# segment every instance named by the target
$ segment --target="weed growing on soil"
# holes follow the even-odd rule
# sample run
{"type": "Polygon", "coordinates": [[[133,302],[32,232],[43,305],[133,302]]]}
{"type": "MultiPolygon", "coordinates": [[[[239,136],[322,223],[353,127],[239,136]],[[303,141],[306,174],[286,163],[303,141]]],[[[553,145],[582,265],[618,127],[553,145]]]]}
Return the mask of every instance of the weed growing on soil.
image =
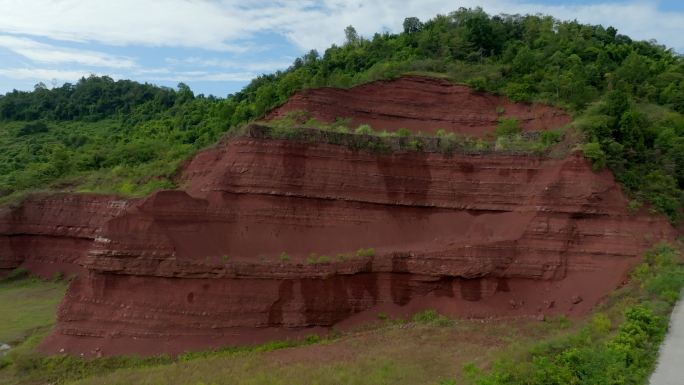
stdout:
{"type": "Polygon", "coordinates": [[[289,262],[291,259],[290,255],[288,253],[284,252],[282,252],[279,257],[282,262],[289,262]]]}
{"type": "Polygon", "coordinates": [[[372,257],[375,255],[375,251],[374,248],[369,248],[363,249],[365,248],[361,248],[356,251],[356,256],[359,257],[372,257]]]}
{"type": "Polygon", "coordinates": [[[432,309],[428,309],[417,313],[413,315],[412,320],[413,322],[421,324],[430,324],[443,327],[453,326],[455,321],[443,315],[432,309]]]}
{"type": "Polygon", "coordinates": [[[310,264],[325,264],[329,263],[333,260],[330,256],[326,255],[322,255],[318,256],[317,254],[313,253],[311,253],[307,259],[307,263],[310,264]]]}
{"type": "MultiPolygon", "coordinates": [[[[394,151],[429,152],[453,153],[454,151],[475,152],[503,151],[542,154],[555,144],[561,141],[564,130],[554,130],[522,134],[519,122],[516,118],[501,118],[496,130],[495,141],[479,138],[469,137],[447,132],[443,129],[438,129],[433,133],[414,133],[406,128],[401,128],[394,132],[386,131],[375,131],[369,124],[363,124],[354,129],[343,126],[350,122],[340,121],[330,124],[324,123],[312,118],[307,120],[308,113],[304,111],[293,111],[280,118],[260,123],[258,127],[259,135],[275,139],[297,140],[345,145],[355,150],[364,150],[372,152],[388,153],[394,151]]],[[[232,135],[253,135],[254,126],[244,126],[239,129],[233,130],[232,135]]]]}
{"type": "Polygon", "coordinates": [[[230,347],[207,351],[185,353],[173,358],[168,355],[160,355],[147,357],[131,356],[120,356],[89,359],[66,355],[44,356],[35,352],[35,348],[46,335],[47,330],[43,333],[34,335],[21,346],[11,351],[7,356],[0,358],[0,368],[8,374],[11,372],[15,379],[21,379],[20,383],[46,383],[57,384],[70,383],[77,380],[96,375],[101,375],[121,369],[152,368],[179,362],[187,362],[195,360],[251,353],[260,353],[327,342],[340,337],[332,334],[327,337],[322,337],[312,334],[301,340],[287,340],[273,341],[258,345],[230,347]]]}

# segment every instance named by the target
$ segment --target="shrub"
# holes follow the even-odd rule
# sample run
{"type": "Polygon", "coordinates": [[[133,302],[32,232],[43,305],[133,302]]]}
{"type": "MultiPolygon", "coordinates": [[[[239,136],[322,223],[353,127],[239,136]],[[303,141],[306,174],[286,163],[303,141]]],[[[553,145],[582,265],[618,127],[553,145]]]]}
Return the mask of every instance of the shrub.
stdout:
{"type": "Polygon", "coordinates": [[[29,272],[27,269],[23,268],[16,268],[4,277],[0,278],[0,282],[9,282],[23,279],[29,277],[29,272]]]}
{"type": "Polygon", "coordinates": [[[424,324],[433,324],[439,326],[453,326],[454,321],[445,316],[440,314],[436,310],[429,309],[414,314],[412,318],[413,322],[424,324]]]}
{"type": "Polygon", "coordinates": [[[413,139],[408,142],[407,146],[409,150],[417,152],[421,151],[423,148],[423,142],[417,139],[413,139]]]}
{"type": "Polygon", "coordinates": [[[27,123],[18,131],[17,136],[22,136],[31,135],[35,134],[48,132],[48,128],[47,124],[41,121],[37,121],[35,122],[27,123]]]}
{"type": "Polygon", "coordinates": [[[405,128],[400,128],[400,129],[396,131],[396,133],[399,137],[403,138],[407,138],[411,136],[412,133],[409,129],[405,128]]]}
{"type": "Polygon", "coordinates": [[[500,118],[495,131],[496,137],[508,136],[512,136],[520,133],[521,130],[519,120],[516,118],[500,118]]]}
{"type": "Polygon", "coordinates": [[[591,160],[593,165],[593,169],[596,171],[603,169],[606,165],[607,160],[605,152],[601,149],[601,145],[596,142],[591,142],[583,145],[582,147],[585,157],[591,160]]]}
{"type": "Polygon", "coordinates": [[[487,79],[483,77],[480,76],[472,78],[466,83],[475,90],[480,92],[485,91],[486,91],[487,87],[487,79]]]}
{"type": "Polygon", "coordinates": [[[307,336],[304,341],[304,344],[309,345],[318,343],[321,341],[321,337],[319,335],[313,334],[311,334],[307,336]]]}
{"type": "Polygon", "coordinates": [[[372,257],[375,255],[375,251],[373,248],[369,248],[363,249],[365,248],[361,248],[356,251],[356,256],[359,257],[372,257]]]}
{"type": "Polygon", "coordinates": [[[355,131],[356,134],[365,135],[372,135],[374,132],[371,126],[367,124],[362,124],[357,127],[355,131]]]}

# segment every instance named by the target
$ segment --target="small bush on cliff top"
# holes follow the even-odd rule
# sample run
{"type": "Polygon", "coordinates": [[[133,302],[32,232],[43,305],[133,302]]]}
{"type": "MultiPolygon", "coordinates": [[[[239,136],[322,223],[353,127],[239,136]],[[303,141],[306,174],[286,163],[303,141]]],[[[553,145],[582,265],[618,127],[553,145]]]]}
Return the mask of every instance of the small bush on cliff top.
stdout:
{"type": "Polygon", "coordinates": [[[282,252],[279,257],[282,262],[289,262],[291,259],[290,255],[288,253],[284,252],[282,252]]]}
{"type": "Polygon", "coordinates": [[[355,131],[356,134],[365,135],[370,135],[374,134],[374,132],[371,126],[367,124],[363,124],[359,126],[358,126],[355,131]]]}
{"type": "Polygon", "coordinates": [[[365,248],[367,249],[361,248],[356,251],[356,256],[359,257],[373,257],[375,254],[375,250],[372,248],[365,248]]]}

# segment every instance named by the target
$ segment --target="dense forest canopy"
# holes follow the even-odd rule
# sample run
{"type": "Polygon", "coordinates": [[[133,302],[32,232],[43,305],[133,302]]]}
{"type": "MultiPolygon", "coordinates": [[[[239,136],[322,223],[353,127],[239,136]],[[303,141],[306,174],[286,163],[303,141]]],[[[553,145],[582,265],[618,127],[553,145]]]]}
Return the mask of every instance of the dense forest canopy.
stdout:
{"type": "Polygon", "coordinates": [[[10,92],[0,98],[0,196],[9,197],[38,188],[88,190],[134,194],[172,186],[173,176],[182,160],[215,141],[230,128],[259,117],[300,89],[324,86],[347,87],[372,80],[395,77],[405,73],[439,74],[456,82],[464,82],[477,89],[503,94],[516,101],[541,101],[564,107],[576,116],[575,126],[585,134],[585,153],[598,168],[609,167],[632,194],[634,204],[649,203],[675,220],[681,212],[684,183],[684,65],[681,55],[654,42],[635,41],[614,29],[557,20],[545,15],[487,15],[482,9],[463,9],[422,22],[415,17],[405,19],[402,34],[379,33],[368,39],[358,35],[351,25],[345,30],[346,42],[340,46],[333,45],[321,55],[314,49],[296,60],[287,70],[257,77],[241,91],[226,98],[196,96],[182,83],[176,90],[122,80],[94,76],[50,90],[40,83],[32,92],[10,92]]]}

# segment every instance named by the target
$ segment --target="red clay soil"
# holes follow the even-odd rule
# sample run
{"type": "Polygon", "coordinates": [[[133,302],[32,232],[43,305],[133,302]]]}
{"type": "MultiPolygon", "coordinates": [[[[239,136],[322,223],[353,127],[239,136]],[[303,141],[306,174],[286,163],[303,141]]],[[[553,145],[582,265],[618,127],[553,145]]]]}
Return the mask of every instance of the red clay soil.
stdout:
{"type": "Polygon", "coordinates": [[[53,194],[51,195],[35,195],[29,198],[18,208],[0,208],[0,272],[20,267],[28,269],[34,274],[47,278],[53,278],[56,273],[69,276],[86,272],[78,261],[87,254],[96,235],[106,221],[121,213],[129,202],[112,196],[89,194],[53,194]]]}
{"type": "Polygon", "coordinates": [[[95,355],[174,353],[212,347],[294,337],[335,328],[345,328],[376,318],[379,312],[401,317],[428,307],[456,317],[538,317],[559,314],[585,315],[610,291],[620,285],[645,248],[658,241],[673,239],[675,231],[664,218],[627,211],[628,201],[608,170],[596,174],[582,155],[574,154],[565,159],[509,154],[370,153],[340,146],[246,137],[229,140],[194,157],[182,175],[183,190],[157,192],[143,200],[125,201],[112,197],[69,195],[33,197],[20,208],[0,214],[0,261],[6,269],[37,260],[47,264],[60,256],[86,269],[70,286],[59,310],[57,328],[42,346],[44,352],[95,355]],[[356,255],[359,248],[374,248],[374,255],[356,255]],[[59,255],[47,253],[54,244],[59,255]]]}
{"type": "Polygon", "coordinates": [[[471,136],[483,136],[494,131],[499,119],[503,117],[515,117],[519,119],[523,130],[543,130],[557,128],[570,122],[570,116],[561,110],[542,104],[531,104],[515,103],[504,97],[475,91],[466,86],[453,84],[445,80],[420,76],[405,76],[395,80],[373,82],[347,89],[331,88],[323,88],[303,90],[295,94],[284,104],[267,115],[267,120],[281,117],[292,111],[308,111],[314,117],[325,122],[333,122],[338,118],[351,118],[355,127],[360,124],[370,124],[374,129],[394,131],[404,127],[413,131],[433,132],[439,129],[471,136]]]}

